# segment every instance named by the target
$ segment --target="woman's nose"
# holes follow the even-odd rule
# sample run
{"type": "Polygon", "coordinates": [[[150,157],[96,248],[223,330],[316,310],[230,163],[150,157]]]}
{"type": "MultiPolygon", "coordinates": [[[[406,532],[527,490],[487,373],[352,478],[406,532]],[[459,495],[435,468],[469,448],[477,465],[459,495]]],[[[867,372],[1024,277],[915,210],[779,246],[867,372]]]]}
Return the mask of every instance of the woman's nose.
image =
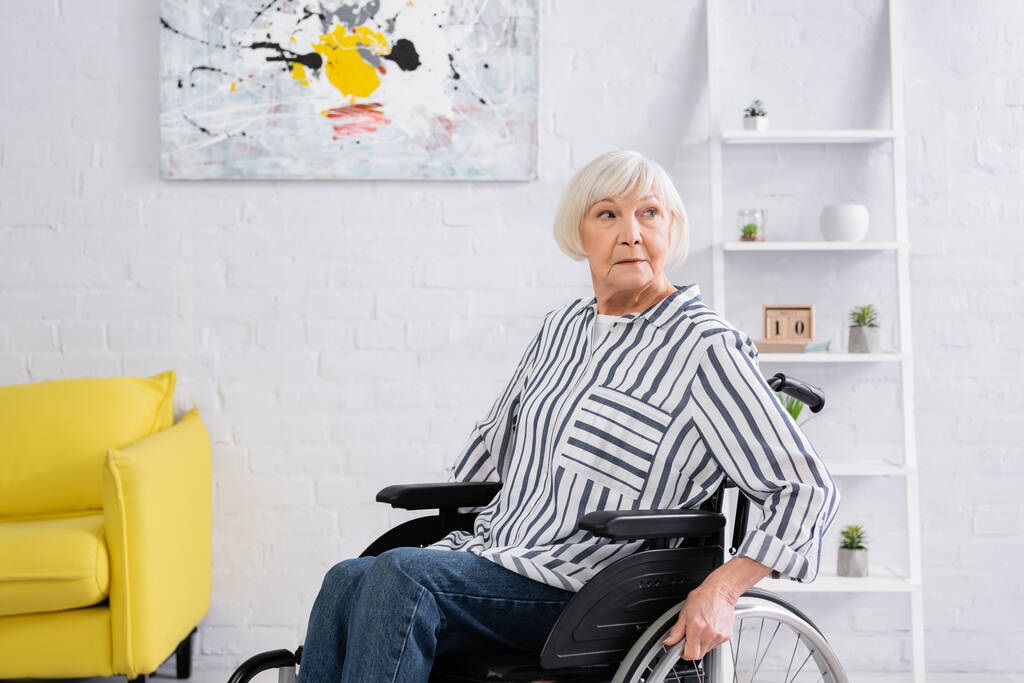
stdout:
{"type": "Polygon", "coordinates": [[[628,216],[625,221],[620,236],[620,244],[632,245],[641,243],[642,237],[640,227],[638,220],[635,216],[628,216]]]}

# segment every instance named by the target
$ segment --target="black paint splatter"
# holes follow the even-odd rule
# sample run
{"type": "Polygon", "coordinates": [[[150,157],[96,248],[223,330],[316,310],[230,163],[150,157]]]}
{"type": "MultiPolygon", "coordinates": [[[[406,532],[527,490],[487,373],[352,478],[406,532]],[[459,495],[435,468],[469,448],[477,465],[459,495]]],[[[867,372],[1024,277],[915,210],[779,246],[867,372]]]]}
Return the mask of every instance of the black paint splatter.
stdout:
{"type": "Polygon", "coordinates": [[[212,132],[200,124],[183,113],[182,115],[185,120],[189,123],[196,127],[200,131],[205,134],[211,136],[215,136],[212,132]]]}
{"type": "MultiPolygon", "coordinates": [[[[454,65],[454,55],[449,52],[448,57],[453,81],[457,81],[461,80],[461,74],[456,69],[454,65]]],[[[469,91],[468,95],[476,96],[479,103],[486,106],[488,104],[487,100],[481,97],[475,92],[471,84],[466,84],[469,91]]],[[[452,89],[458,91],[460,89],[458,84],[453,84],[452,89]]],[[[489,68],[489,64],[483,63],[484,68],[489,68]]]]}
{"type": "Polygon", "coordinates": [[[417,52],[413,43],[405,38],[396,41],[390,53],[383,58],[393,61],[404,71],[412,71],[419,67],[421,63],[417,52]]]}
{"type": "MultiPolygon", "coordinates": [[[[265,89],[269,86],[259,83],[253,83],[250,76],[248,81],[244,77],[236,75],[219,68],[207,65],[198,65],[190,69],[188,73],[188,80],[190,87],[196,87],[195,76],[197,72],[208,72],[220,74],[240,83],[246,82],[250,85],[256,85],[261,88],[265,89]]],[[[179,89],[184,87],[184,80],[179,77],[178,84],[179,89]]]]}
{"type": "Polygon", "coordinates": [[[278,0],[271,0],[256,12],[251,22],[250,21],[250,26],[267,10],[278,0]]]}
{"type": "Polygon", "coordinates": [[[286,62],[287,64],[298,63],[315,70],[320,68],[323,63],[323,58],[318,53],[314,52],[303,54],[297,53],[282,47],[272,42],[257,42],[245,47],[253,49],[269,49],[277,52],[279,56],[268,56],[265,60],[269,62],[278,61],[286,62]]]}
{"type": "Polygon", "coordinates": [[[195,37],[184,33],[173,27],[161,16],[160,21],[161,26],[166,29],[185,38],[191,39],[206,45],[223,49],[227,49],[228,46],[221,44],[214,43],[204,40],[195,37]]]}
{"type": "Polygon", "coordinates": [[[225,71],[219,68],[205,65],[194,66],[190,71],[189,74],[191,77],[197,71],[210,71],[222,74],[227,76],[232,77],[232,75],[225,71]]]}
{"type": "Polygon", "coordinates": [[[185,121],[193,126],[206,135],[213,137],[219,137],[230,138],[238,136],[239,137],[248,137],[247,132],[243,130],[235,133],[215,133],[193,119],[183,112],[182,117],[185,121]]]}
{"type": "Polygon", "coordinates": [[[322,13],[312,11],[309,7],[304,7],[303,10],[304,14],[296,23],[296,27],[307,19],[314,16],[318,17],[321,21],[321,22],[325,21],[325,15],[322,13]]]}

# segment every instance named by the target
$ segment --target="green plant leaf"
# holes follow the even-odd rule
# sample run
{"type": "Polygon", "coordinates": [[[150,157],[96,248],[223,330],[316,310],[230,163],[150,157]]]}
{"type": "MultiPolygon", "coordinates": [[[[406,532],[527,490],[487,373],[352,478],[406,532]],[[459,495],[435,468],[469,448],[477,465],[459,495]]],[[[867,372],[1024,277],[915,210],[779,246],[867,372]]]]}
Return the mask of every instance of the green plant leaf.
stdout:
{"type": "Polygon", "coordinates": [[[799,418],[805,406],[804,403],[793,397],[776,391],[776,396],[786,411],[798,426],[802,426],[812,418],[809,417],[800,422],[799,418]]]}
{"type": "Polygon", "coordinates": [[[861,525],[850,524],[844,527],[840,530],[841,539],[840,548],[846,549],[857,550],[867,549],[867,543],[866,532],[861,525]]]}
{"type": "Polygon", "coordinates": [[[872,304],[860,306],[856,306],[849,312],[849,322],[851,327],[878,327],[878,313],[872,304]]]}

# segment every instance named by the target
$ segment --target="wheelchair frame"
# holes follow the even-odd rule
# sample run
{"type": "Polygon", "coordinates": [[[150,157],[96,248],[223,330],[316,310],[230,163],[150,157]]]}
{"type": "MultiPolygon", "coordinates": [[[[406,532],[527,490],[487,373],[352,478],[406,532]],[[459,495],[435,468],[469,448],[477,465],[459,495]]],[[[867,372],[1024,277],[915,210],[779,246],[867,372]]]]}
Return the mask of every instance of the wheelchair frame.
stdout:
{"type": "MultiPolygon", "coordinates": [[[[713,650],[700,664],[680,661],[681,644],[670,649],[660,644],[681,609],[681,599],[724,561],[726,520],[721,511],[728,482],[697,510],[613,510],[588,513],[579,521],[579,528],[615,541],[644,540],[646,547],[601,571],[571,598],[556,622],[538,658],[536,653],[473,653],[435,660],[431,683],[464,683],[468,681],[557,681],[564,683],[607,681],[628,682],[731,680],[737,663],[713,650]]],[[[488,504],[503,486],[497,482],[451,482],[388,486],[378,493],[375,500],[406,510],[438,510],[435,515],[412,519],[389,530],[368,546],[361,556],[373,556],[397,546],[426,546],[455,530],[471,530],[475,514],[460,511],[488,504]]],[[[809,651],[801,667],[812,661],[826,683],[845,683],[847,679],[820,630],[796,608],[772,594],[755,589],[747,592],[737,608],[737,620],[758,619],[776,624],[772,642],[783,625],[794,632],[794,651],[809,651]]],[[[301,662],[301,646],[297,651],[277,650],[256,655],[237,668],[228,683],[246,683],[262,671],[278,667],[280,683],[295,683],[295,666],[301,662]]],[[[778,373],[767,381],[770,387],[798,398],[816,413],[825,405],[820,390],[778,373]]],[[[746,533],[749,500],[738,494],[730,554],[734,554],[746,533]]],[[[769,653],[760,654],[760,636],[753,656],[763,662],[769,653]]]]}

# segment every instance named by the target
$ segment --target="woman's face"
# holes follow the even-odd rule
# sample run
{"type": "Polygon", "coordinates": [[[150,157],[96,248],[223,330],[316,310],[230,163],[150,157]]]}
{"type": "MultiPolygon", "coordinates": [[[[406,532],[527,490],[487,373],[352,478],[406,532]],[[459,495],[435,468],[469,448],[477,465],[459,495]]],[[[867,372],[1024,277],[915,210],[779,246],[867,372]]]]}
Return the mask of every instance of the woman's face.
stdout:
{"type": "Polygon", "coordinates": [[[652,192],[637,191],[630,194],[605,198],[592,205],[584,216],[581,229],[582,244],[588,259],[596,294],[599,298],[643,290],[662,281],[664,264],[670,248],[672,217],[660,199],[652,192]]]}

